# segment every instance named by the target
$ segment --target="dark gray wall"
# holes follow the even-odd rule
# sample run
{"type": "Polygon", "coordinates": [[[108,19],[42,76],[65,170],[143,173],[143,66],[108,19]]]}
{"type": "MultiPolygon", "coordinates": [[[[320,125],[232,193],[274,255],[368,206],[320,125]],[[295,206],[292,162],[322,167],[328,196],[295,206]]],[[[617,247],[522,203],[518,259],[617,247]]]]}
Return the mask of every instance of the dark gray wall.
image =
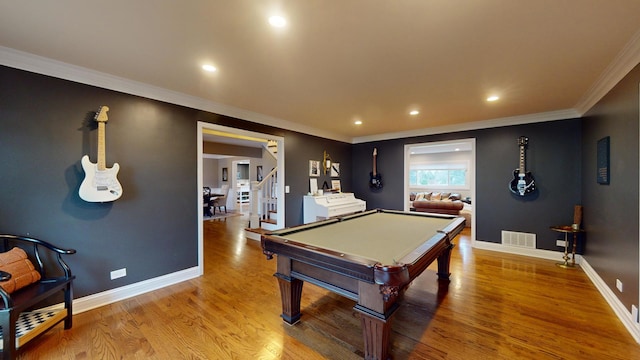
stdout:
{"type": "MultiPolygon", "coordinates": [[[[308,160],[321,160],[324,149],[341,165],[341,181],[344,191],[352,191],[371,208],[403,209],[403,152],[405,144],[476,137],[477,155],[475,214],[478,240],[499,242],[501,229],[538,233],[538,248],[555,250],[556,235],[549,230],[549,225],[571,223],[574,205],[584,201],[587,236],[585,256],[610,286],[619,277],[626,285],[621,298],[627,307],[638,300],[638,69],[634,71],[590,112],[583,129],[581,120],[568,120],[385,141],[352,145],[40,75],[0,66],[0,232],[32,235],[79,252],[68,259],[77,276],[76,297],[83,296],[181,270],[197,265],[197,215],[200,193],[197,188],[196,123],[200,121],[285,137],[286,179],[291,191],[286,197],[286,226],[302,224],[302,199],[309,187],[308,160]],[[121,168],[119,179],[125,189],[122,198],[111,204],[91,204],[80,200],[76,192],[84,176],[79,160],[87,152],[95,162],[95,126],[92,113],[101,105],[110,105],[107,127],[107,163],[119,162],[121,168]],[[517,137],[528,135],[527,167],[533,174],[540,190],[536,198],[525,199],[513,196],[506,188],[518,163],[517,137]],[[603,136],[612,136],[612,184],[606,187],[595,184],[595,141],[603,136]],[[385,185],[382,191],[372,191],[368,186],[373,146],[378,147],[378,167],[385,185]],[[109,271],[127,267],[127,277],[110,281],[109,271]]],[[[320,184],[332,178],[323,175],[319,179],[320,184]]]]}
{"type": "Polygon", "coordinates": [[[629,310],[632,304],[638,304],[639,262],[639,203],[639,169],[639,100],[640,66],[636,66],[614,89],[586,114],[583,124],[583,185],[584,221],[587,234],[587,244],[585,258],[629,310]],[[610,185],[599,185],[596,180],[596,141],[606,136],[610,136],[610,185]],[[615,288],[616,279],[620,279],[624,285],[622,294],[615,288]]]}
{"type": "MultiPolygon", "coordinates": [[[[308,160],[321,160],[324,149],[347,170],[351,167],[350,145],[166,103],[0,66],[0,189],[0,233],[30,234],[64,247],[77,249],[78,253],[69,258],[69,264],[76,275],[75,296],[80,297],[197,266],[197,215],[200,192],[197,188],[197,120],[285,137],[286,177],[283,181],[292,188],[286,199],[286,225],[302,224],[302,196],[308,192],[308,160]],[[92,118],[100,105],[108,105],[110,109],[106,126],[106,155],[108,167],[117,161],[121,167],[118,178],[123,187],[123,197],[112,203],[88,203],[81,200],[77,193],[84,176],[79,159],[87,153],[96,162],[96,125],[92,118]],[[109,272],[127,267],[127,277],[110,281],[109,272]]],[[[345,172],[341,178],[345,191],[349,190],[351,179],[350,172],[345,172]]],[[[320,182],[330,178],[322,176],[320,182]]]]}
{"type": "MultiPolygon", "coordinates": [[[[352,174],[350,170],[352,166],[351,159],[351,144],[306,135],[293,137],[285,135],[285,166],[286,180],[285,184],[290,186],[290,192],[286,198],[286,222],[287,226],[303,224],[303,196],[309,192],[309,160],[322,161],[325,149],[329,154],[334,162],[340,163],[341,174],[340,179],[343,192],[351,192],[352,174]]],[[[319,189],[326,182],[330,187],[332,178],[329,173],[326,175],[322,174],[317,178],[319,189]]]]}
{"type": "Polygon", "coordinates": [[[0,203],[0,232],[34,236],[63,247],[74,248],[79,253],[68,258],[71,268],[77,275],[76,296],[82,296],[185,269],[197,265],[197,178],[195,110],[21,71],[0,67],[0,203]],[[86,153],[96,162],[96,135],[94,113],[101,104],[110,106],[106,128],[106,155],[108,167],[117,161],[121,167],[118,178],[123,187],[123,196],[114,203],[86,203],[78,197],[78,188],[85,175],[79,161],[86,153]],[[127,277],[112,281],[108,278],[110,271],[127,267],[127,277]]]}
{"type": "Polygon", "coordinates": [[[548,230],[549,225],[572,223],[573,205],[580,204],[584,206],[583,226],[587,232],[579,243],[579,251],[629,310],[632,304],[638,304],[639,290],[639,178],[639,97],[640,67],[639,65],[586,114],[583,120],[567,120],[393,140],[360,144],[353,146],[354,180],[353,187],[357,196],[366,200],[368,207],[403,209],[403,149],[405,144],[469,138],[476,138],[476,198],[474,213],[477,218],[477,238],[484,241],[499,242],[501,229],[538,233],[538,248],[556,250],[555,241],[558,236],[548,230]],[[518,164],[515,142],[520,135],[528,136],[530,140],[527,152],[527,170],[532,171],[539,189],[537,196],[530,198],[520,198],[507,191],[507,184],[518,164]],[[611,185],[601,185],[596,183],[596,142],[607,135],[611,137],[611,185]],[[366,180],[371,169],[371,154],[374,147],[378,148],[378,168],[384,177],[385,189],[377,192],[369,189],[366,180]],[[621,294],[615,286],[616,278],[624,283],[624,290],[621,294]]]}
{"type": "MultiPolygon", "coordinates": [[[[261,124],[236,119],[216,114],[204,112],[198,112],[197,120],[238,128],[260,133],[276,135],[285,138],[285,185],[290,186],[290,193],[285,195],[285,226],[295,226],[303,223],[303,216],[302,211],[303,197],[309,190],[309,160],[316,160],[321,161],[325,150],[330,154],[333,161],[341,163],[341,184],[344,192],[351,192],[352,172],[348,170],[352,168],[351,159],[351,144],[287,130],[280,129],[261,124]]],[[[322,175],[318,179],[320,187],[325,180],[330,184],[331,177],[322,175]]]]}
{"type": "Polygon", "coordinates": [[[404,145],[410,144],[459,139],[476,138],[476,195],[473,214],[476,218],[476,236],[479,241],[500,242],[501,230],[521,231],[537,234],[537,249],[559,250],[556,245],[557,234],[549,230],[549,226],[557,224],[571,224],[573,217],[573,206],[580,203],[581,195],[580,161],[581,157],[581,121],[575,119],[445,134],[401,139],[354,145],[353,150],[354,174],[354,190],[359,197],[367,201],[367,208],[377,208],[403,209],[404,175],[404,145]],[[519,166],[519,155],[518,138],[523,135],[529,137],[529,144],[526,153],[526,170],[531,171],[539,189],[535,195],[523,197],[513,195],[508,189],[508,184],[513,178],[513,171],[519,166]],[[371,190],[368,185],[373,147],[378,147],[378,168],[383,177],[384,187],[381,191],[371,190]]]}

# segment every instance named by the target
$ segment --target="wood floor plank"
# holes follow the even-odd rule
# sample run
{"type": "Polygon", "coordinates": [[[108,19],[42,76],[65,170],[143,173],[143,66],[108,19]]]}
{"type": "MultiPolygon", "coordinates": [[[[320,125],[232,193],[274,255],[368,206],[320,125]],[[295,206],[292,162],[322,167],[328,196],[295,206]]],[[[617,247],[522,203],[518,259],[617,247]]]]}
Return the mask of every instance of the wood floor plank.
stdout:
{"type": "MultiPolygon", "coordinates": [[[[73,328],[66,331],[60,326],[27,344],[19,359],[306,359],[357,359],[363,356],[363,341],[359,313],[353,310],[354,302],[307,283],[303,289],[301,322],[293,326],[286,325],[279,316],[282,310],[277,282],[274,277],[275,261],[267,261],[257,241],[246,240],[243,231],[248,219],[244,216],[204,222],[205,274],[201,277],[76,315],[73,328]]],[[[437,280],[435,263],[413,282],[403,296],[402,304],[392,319],[391,353],[395,359],[607,359],[616,360],[640,358],[640,348],[581,269],[561,269],[552,261],[472,249],[467,231],[456,239],[451,264],[451,282],[444,287],[437,280]]]]}

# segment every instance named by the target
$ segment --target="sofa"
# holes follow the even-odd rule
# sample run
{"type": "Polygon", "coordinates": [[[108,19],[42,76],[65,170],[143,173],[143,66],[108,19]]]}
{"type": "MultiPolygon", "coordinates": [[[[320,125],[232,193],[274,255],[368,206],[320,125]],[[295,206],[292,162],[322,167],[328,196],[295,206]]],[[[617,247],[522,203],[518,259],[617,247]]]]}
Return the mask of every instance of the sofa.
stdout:
{"type": "Polygon", "coordinates": [[[472,208],[469,201],[465,202],[461,201],[461,197],[459,193],[436,192],[412,192],[410,195],[410,207],[411,211],[437,213],[453,215],[464,217],[466,221],[465,226],[471,228],[472,208]]]}
{"type": "Polygon", "coordinates": [[[439,213],[442,214],[459,215],[460,211],[463,209],[464,205],[461,201],[445,201],[421,200],[419,201],[414,201],[413,206],[413,210],[419,212],[439,213]]]}
{"type": "Polygon", "coordinates": [[[456,193],[430,192],[422,192],[418,193],[410,193],[411,210],[419,212],[441,213],[442,214],[459,215],[460,211],[463,209],[464,205],[460,200],[460,195],[456,193]]]}

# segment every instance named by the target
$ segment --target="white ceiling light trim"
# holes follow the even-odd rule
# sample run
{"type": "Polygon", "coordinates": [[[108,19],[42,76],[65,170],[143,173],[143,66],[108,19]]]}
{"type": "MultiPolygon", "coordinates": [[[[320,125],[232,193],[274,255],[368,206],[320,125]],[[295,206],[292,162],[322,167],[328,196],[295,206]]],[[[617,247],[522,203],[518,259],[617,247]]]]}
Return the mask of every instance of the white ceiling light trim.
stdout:
{"type": "Polygon", "coordinates": [[[278,28],[282,28],[286,26],[287,24],[287,22],[285,18],[281,16],[277,15],[274,15],[269,17],[268,21],[271,26],[278,28]]]}
{"type": "Polygon", "coordinates": [[[214,66],[210,64],[204,64],[203,66],[202,64],[202,69],[208,72],[216,72],[217,70],[218,69],[214,66]]]}

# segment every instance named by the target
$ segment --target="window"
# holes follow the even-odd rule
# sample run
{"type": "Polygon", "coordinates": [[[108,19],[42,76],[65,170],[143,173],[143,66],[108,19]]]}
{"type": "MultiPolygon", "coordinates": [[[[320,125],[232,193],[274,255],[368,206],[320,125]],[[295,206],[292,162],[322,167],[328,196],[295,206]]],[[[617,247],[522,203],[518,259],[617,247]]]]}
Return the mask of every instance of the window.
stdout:
{"type": "Polygon", "coordinates": [[[412,164],[409,173],[410,186],[420,186],[444,188],[468,188],[468,163],[464,162],[454,162],[456,163],[424,164],[412,164]]]}

